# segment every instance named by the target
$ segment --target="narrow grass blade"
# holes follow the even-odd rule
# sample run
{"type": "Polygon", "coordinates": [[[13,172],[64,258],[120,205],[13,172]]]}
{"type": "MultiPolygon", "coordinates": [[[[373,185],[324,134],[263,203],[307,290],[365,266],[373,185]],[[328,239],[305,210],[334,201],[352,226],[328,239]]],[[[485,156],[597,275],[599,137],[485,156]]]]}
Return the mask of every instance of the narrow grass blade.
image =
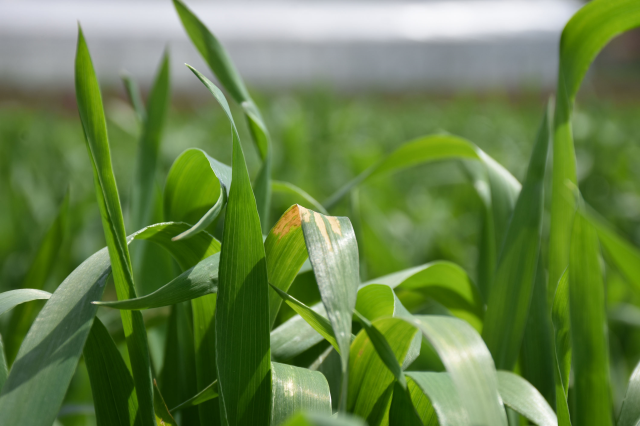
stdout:
{"type": "MultiPolygon", "coordinates": [[[[131,262],[127,246],[125,230],[117,187],[113,172],[105,119],[100,90],[86,42],[79,27],[75,71],[77,103],[88,149],[93,167],[96,192],[112,267],[112,271],[118,299],[128,299],[136,297],[131,262]]],[[[121,315],[139,404],[140,416],[143,425],[149,426],[154,424],[155,420],[153,413],[153,388],[148,343],[143,321],[140,312],[121,311],[121,315]]]]}
{"type": "Polygon", "coordinates": [[[209,90],[223,108],[232,126],[233,153],[232,170],[232,183],[230,189],[223,234],[224,245],[221,250],[218,297],[215,316],[216,360],[223,418],[232,426],[244,424],[250,425],[269,417],[271,396],[269,316],[269,305],[267,269],[260,222],[239,137],[228,105],[221,91],[200,73],[191,67],[194,73],[209,90]],[[241,323],[235,320],[243,317],[241,323]]]}
{"type": "MultiPolygon", "coordinates": [[[[54,221],[41,242],[35,257],[29,268],[22,287],[31,289],[42,290],[54,266],[64,239],[64,233],[67,225],[69,214],[69,193],[67,192],[54,221]]],[[[7,362],[11,365],[17,354],[20,345],[27,333],[37,313],[37,307],[32,304],[17,307],[9,321],[8,328],[11,332],[6,337],[7,362]]]]}
{"type": "Polygon", "coordinates": [[[280,297],[318,333],[324,338],[340,353],[340,348],[337,341],[334,330],[329,320],[316,312],[304,304],[271,284],[271,287],[278,295],[280,297]]]}
{"type": "Polygon", "coordinates": [[[331,396],[326,378],[319,372],[284,364],[272,363],[272,383],[273,405],[271,412],[271,426],[277,426],[283,424],[288,417],[299,411],[328,415],[332,414],[331,407],[331,396]]]}
{"type": "Polygon", "coordinates": [[[569,272],[565,271],[556,287],[556,293],[553,301],[552,312],[552,320],[555,332],[555,350],[561,382],[563,398],[566,401],[568,393],[572,354],[571,343],[571,321],[570,317],[569,272]]]}
{"type": "Polygon", "coordinates": [[[498,371],[497,373],[500,396],[506,405],[527,418],[535,424],[541,426],[556,426],[558,423],[555,413],[543,397],[531,384],[521,377],[509,372],[503,371],[498,371]]]}
{"type": "Polygon", "coordinates": [[[138,120],[141,124],[145,122],[146,118],[146,109],[143,102],[139,87],[135,80],[126,72],[121,75],[121,76],[127,95],[135,112],[137,116],[138,120]]]}
{"type": "Polygon", "coordinates": [[[95,318],[83,350],[84,357],[89,375],[95,410],[97,426],[108,425],[134,425],[138,414],[138,403],[133,381],[131,374],[120,353],[104,325],[99,319],[95,318]]]}
{"type": "MultiPolygon", "coordinates": [[[[408,372],[406,375],[409,382],[413,382],[428,399],[437,417],[437,424],[441,426],[464,426],[483,423],[473,423],[465,409],[461,408],[465,405],[459,394],[449,373],[423,372],[408,372]]],[[[426,420],[432,418],[431,410],[427,409],[425,414],[421,419],[426,420]]],[[[425,425],[432,424],[424,422],[425,425]]]]}
{"type": "Polygon", "coordinates": [[[571,121],[576,96],[586,72],[597,55],[612,38],[628,30],[640,26],[640,3],[634,0],[596,0],[587,4],[574,15],[563,30],[560,43],[560,60],[558,76],[557,101],[554,120],[553,166],[551,216],[549,255],[549,301],[553,298],[556,284],[569,262],[571,227],[575,205],[573,194],[567,191],[566,180],[577,184],[575,151],[573,141],[571,121]]]}
{"type": "Polygon", "coordinates": [[[417,333],[416,327],[398,318],[381,318],[372,322],[368,331],[362,330],[356,337],[351,346],[349,364],[348,411],[365,418],[370,426],[383,424],[389,413],[395,377],[387,365],[391,365],[396,376],[400,374],[399,366],[403,364],[417,333]],[[368,334],[373,333],[373,340],[368,334]]]}
{"type": "Polygon", "coordinates": [[[542,266],[542,260],[539,255],[536,275],[529,314],[521,350],[520,365],[522,376],[534,386],[545,398],[552,407],[556,406],[555,385],[555,377],[556,361],[553,340],[555,336],[547,300],[547,279],[545,271],[542,266]]]}
{"type": "Polygon", "coordinates": [[[541,242],[542,221],[544,198],[543,190],[549,140],[549,125],[546,112],[540,126],[524,183],[518,197],[514,211],[507,229],[505,240],[502,248],[488,301],[482,336],[491,352],[498,369],[512,370],[517,360],[525,330],[535,279],[541,242]]]}
{"type": "Polygon", "coordinates": [[[305,241],[320,293],[321,298],[336,336],[337,343],[340,348],[344,378],[339,407],[345,407],[347,389],[346,374],[349,361],[348,355],[351,339],[351,319],[355,308],[357,288],[360,283],[359,276],[359,261],[357,244],[352,226],[348,218],[342,217],[331,217],[299,207],[305,241]]]}
{"type": "Polygon", "coordinates": [[[156,176],[162,132],[170,101],[170,68],[169,53],[165,51],[152,86],[147,103],[146,114],[143,122],[142,133],[138,147],[132,198],[132,222],[134,229],[139,229],[150,224],[153,212],[156,176]]]}
{"type": "Polygon", "coordinates": [[[251,98],[241,77],[227,52],[217,39],[201,21],[179,0],[174,0],[174,5],[185,29],[191,40],[222,86],[241,107],[247,120],[251,135],[257,147],[263,163],[254,183],[254,191],[263,232],[267,234],[269,227],[268,217],[271,197],[271,187],[270,183],[272,156],[269,133],[259,110],[251,98]]]}
{"type": "Polygon", "coordinates": [[[297,186],[288,182],[272,180],[271,183],[271,188],[273,193],[277,193],[286,194],[294,196],[298,199],[297,203],[303,205],[307,208],[317,211],[325,215],[329,214],[321,204],[305,191],[297,186]]]}
{"type": "Polygon", "coordinates": [[[572,414],[577,425],[587,424],[610,425],[612,420],[609,375],[609,365],[607,328],[605,304],[604,284],[600,268],[599,247],[596,232],[579,211],[575,216],[572,234],[569,264],[569,289],[572,356],[572,369],[574,376],[575,409],[572,414]]]}
{"type": "Polygon", "coordinates": [[[640,363],[638,363],[635,368],[629,380],[629,384],[627,390],[616,425],[619,426],[636,426],[640,420],[640,363]]]}
{"type": "Polygon", "coordinates": [[[231,184],[231,168],[209,156],[203,150],[191,148],[185,151],[175,160],[169,172],[164,191],[164,212],[166,218],[175,221],[182,221],[193,225],[190,229],[176,236],[175,240],[188,238],[209,227],[220,214],[227,201],[229,188],[231,184]]]}
{"type": "Polygon", "coordinates": [[[33,289],[19,289],[17,290],[12,290],[0,293],[0,315],[7,311],[12,309],[20,304],[35,300],[46,300],[51,297],[51,293],[45,291],[33,289]]]}
{"type": "MultiPolygon", "coordinates": [[[[323,336],[320,334],[299,315],[296,315],[272,331],[270,336],[272,356],[274,360],[285,361],[290,359],[302,353],[323,340],[323,336]]],[[[323,305],[320,303],[309,308],[319,315],[326,318],[326,311],[323,305]]]]}
{"type": "Polygon", "coordinates": [[[460,319],[435,316],[415,316],[404,319],[418,328],[432,345],[440,357],[451,377],[470,419],[476,424],[499,425],[506,426],[507,422],[504,409],[498,393],[498,387],[495,366],[489,352],[481,338],[471,326],[460,319]]]}
{"type": "Polygon", "coordinates": [[[176,412],[183,409],[198,405],[216,398],[219,397],[217,380],[207,386],[203,388],[200,392],[191,398],[175,407],[170,410],[172,412],[176,412]]]}
{"type": "Polygon", "coordinates": [[[200,262],[194,267],[189,269],[158,290],[148,295],[133,299],[109,302],[103,302],[97,301],[92,303],[98,305],[117,309],[138,310],[147,309],[173,305],[182,302],[198,298],[209,294],[213,294],[217,293],[218,281],[219,254],[217,253],[200,262]]]}

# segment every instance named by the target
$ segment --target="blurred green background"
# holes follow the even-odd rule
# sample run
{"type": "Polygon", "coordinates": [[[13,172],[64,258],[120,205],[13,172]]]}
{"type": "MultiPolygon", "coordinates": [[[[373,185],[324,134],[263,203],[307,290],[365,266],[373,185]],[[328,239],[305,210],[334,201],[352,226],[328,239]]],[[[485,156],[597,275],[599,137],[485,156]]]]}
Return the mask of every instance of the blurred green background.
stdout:
{"type": "MultiPolygon", "coordinates": [[[[340,186],[405,142],[423,135],[445,131],[470,139],[520,179],[524,174],[545,101],[540,95],[461,95],[448,97],[361,95],[343,96],[321,89],[311,91],[256,96],[273,136],[275,157],[274,178],[294,183],[322,202],[340,186]]],[[[80,123],[73,104],[14,101],[0,104],[0,207],[0,292],[19,287],[42,236],[53,219],[67,188],[70,192],[72,218],[62,255],[58,262],[53,280],[56,286],[80,262],[105,244],[94,192],[93,178],[80,123]]],[[[358,192],[363,216],[359,246],[366,276],[370,278],[436,259],[453,260],[474,275],[480,217],[479,200],[455,162],[444,162],[415,168],[368,184],[358,192]]],[[[580,100],[574,123],[580,185],[584,198],[635,244],[640,246],[640,118],[640,104],[615,97],[601,98],[590,92],[580,100]]],[[[223,162],[230,163],[230,130],[220,110],[212,102],[177,99],[170,113],[164,134],[158,188],[163,188],[165,177],[174,159],[187,147],[199,147],[223,162]]],[[[115,94],[105,98],[114,168],[126,216],[139,131],[135,115],[124,98],[115,94]]],[[[243,142],[251,172],[257,172],[258,157],[245,128],[243,142]]],[[[276,195],[271,216],[273,223],[294,200],[276,195]]],[[[344,200],[331,213],[349,215],[350,200],[344,200]]]]}

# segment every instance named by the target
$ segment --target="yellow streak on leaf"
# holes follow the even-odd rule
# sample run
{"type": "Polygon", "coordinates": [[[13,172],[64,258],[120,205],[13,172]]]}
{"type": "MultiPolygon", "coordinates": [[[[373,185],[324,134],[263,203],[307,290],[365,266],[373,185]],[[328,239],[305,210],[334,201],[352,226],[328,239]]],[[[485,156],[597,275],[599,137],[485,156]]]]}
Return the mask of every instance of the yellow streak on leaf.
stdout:
{"type": "Polygon", "coordinates": [[[314,212],[314,219],[317,227],[324,238],[328,248],[331,252],[333,250],[332,247],[331,241],[328,234],[325,224],[323,220],[323,216],[320,213],[314,212]]]}
{"type": "Polygon", "coordinates": [[[326,217],[330,224],[332,231],[337,234],[341,236],[342,236],[342,233],[340,224],[337,217],[331,216],[326,216],[326,217]]]}
{"type": "Polygon", "coordinates": [[[279,236],[278,241],[288,234],[301,226],[301,217],[299,206],[293,205],[276,224],[273,230],[274,235],[279,236]]]}

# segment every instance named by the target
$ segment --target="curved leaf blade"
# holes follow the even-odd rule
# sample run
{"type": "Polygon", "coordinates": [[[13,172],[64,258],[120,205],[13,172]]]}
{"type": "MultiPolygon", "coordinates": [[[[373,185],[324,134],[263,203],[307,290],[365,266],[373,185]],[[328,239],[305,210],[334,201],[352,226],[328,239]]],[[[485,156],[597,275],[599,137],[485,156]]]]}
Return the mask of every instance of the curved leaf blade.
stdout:
{"type": "Polygon", "coordinates": [[[421,372],[408,372],[406,375],[410,382],[414,382],[429,400],[437,416],[437,423],[441,426],[464,426],[473,424],[466,410],[460,409],[464,404],[458,393],[449,373],[421,372]]]}
{"type": "Polygon", "coordinates": [[[539,426],[558,426],[558,421],[554,412],[539,391],[523,378],[512,373],[504,371],[498,371],[497,374],[500,395],[505,404],[539,426]]]}
{"type": "Polygon", "coordinates": [[[18,289],[16,290],[12,290],[0,293],[0,315],[7,311],[12,309],[20,304],[35,300],[46,300],[51,297],[51,293],[42,290],[32,289],[18,289]]]}

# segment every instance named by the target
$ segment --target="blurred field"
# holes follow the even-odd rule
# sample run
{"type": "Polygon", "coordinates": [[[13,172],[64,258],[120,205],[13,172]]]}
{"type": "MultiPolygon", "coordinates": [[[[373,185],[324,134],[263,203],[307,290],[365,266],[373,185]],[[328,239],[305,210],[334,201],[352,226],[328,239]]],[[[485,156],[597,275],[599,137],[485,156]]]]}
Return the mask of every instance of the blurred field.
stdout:
{"type": "MultiPolygon", "coordinates": [[[[459,96],[448,98],[364,96],[344,97],[322,90],[257,97],[274,138],[275,156],[274,178],[294,183],[322,202],[344,183],[402,143],[424,134],[445,131],[468,138],[522,179],[545,100],[537,96],[459,96]]],[[[0,104],[0,280],[0,292],[19,287],[39,241],[49,225],[67,188],[71,194],[72,224],[51,285],[56,285],[80,262],[105,244],[94,193],[92,172],[74,105],[63,107],[50,103],[15,102],[0,104]]],[[[459,263],[474,275],[480,217],[479,201],[456,164],[449,162],[413,169],[368,185],[358,194],[364,215],[359,243],[368,278],[437,259],[447,259],[459,263]]],[[[585,199],[636,244],[640,245],[640,111],[639,103],[587,95],[580,101],[574,128],[581,186],[585,199]]],[[[230,163],[230,133],[220,110],[209,103],[195,105],[182,102],[171,110],[162,145],[162,165],[157,187],[162,189],[164,178],[176,156],[188,147],[200,147],[223,162],[230,163]]],[[[112,97],[107,102],[108,125],[116,175],[126,212],[139,129],[133,112],[122,98],[112,97]]],[[[250,171],[257,172],[257,154],[243,128],[250,171]]],[[[293,200],[275,197],[271,220],[275,221],[293,200]]],[[[343,201],[333,213],[350,215],[349,201],[343,201]]]]}

